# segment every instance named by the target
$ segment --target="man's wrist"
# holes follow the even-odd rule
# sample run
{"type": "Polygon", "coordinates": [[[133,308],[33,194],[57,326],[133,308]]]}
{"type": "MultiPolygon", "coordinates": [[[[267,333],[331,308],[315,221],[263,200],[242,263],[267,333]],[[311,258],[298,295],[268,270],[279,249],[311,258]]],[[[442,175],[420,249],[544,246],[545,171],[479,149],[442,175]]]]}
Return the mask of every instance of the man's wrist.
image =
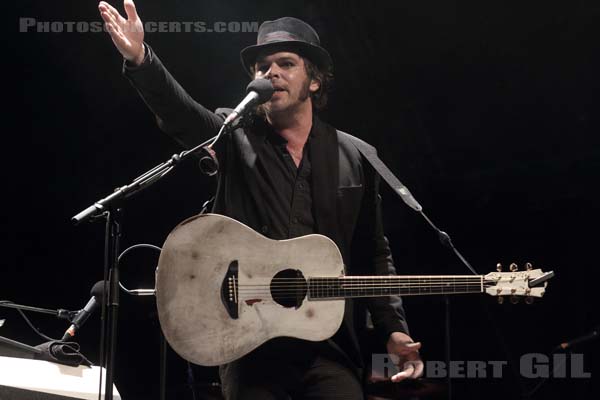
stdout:
{"type": "Polygon", "coordinates": [[[138,67],[142,65],[145,59],[146,55],[146,50],[145,45],[143,42],[141,47],[142,47],[141,51],[138,55],[138,56],[134,58],[131,63],[135,66],[138,67]]]}
{"type": "Polygon", "coordinates": [[[152,62],[152,55],[151,51],[147,45],[144,42],[143,45],[142,59],[138,65],[136,56],[136,61],[131,61],[124,58],[123,69],[123,73],[128,73],[138,71],[144,69],[148,64],[152,62]]]}

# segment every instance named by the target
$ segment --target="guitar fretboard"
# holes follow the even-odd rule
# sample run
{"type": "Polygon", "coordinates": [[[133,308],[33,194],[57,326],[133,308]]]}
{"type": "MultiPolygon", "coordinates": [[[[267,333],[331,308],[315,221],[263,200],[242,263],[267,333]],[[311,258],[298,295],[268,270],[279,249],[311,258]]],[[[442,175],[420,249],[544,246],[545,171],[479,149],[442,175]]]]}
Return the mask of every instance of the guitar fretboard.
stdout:
{"type": "Polygon", "coordinates": [[[433,295],[467,293],[480,293],[484,291],[484,275],[458,275],[456,276],[378,276],[312,277],[308,278],[308,296],[310,300],[345,298],[360,297],[378,297],[394,295],[408,296],[413,295],[433,295]]]}

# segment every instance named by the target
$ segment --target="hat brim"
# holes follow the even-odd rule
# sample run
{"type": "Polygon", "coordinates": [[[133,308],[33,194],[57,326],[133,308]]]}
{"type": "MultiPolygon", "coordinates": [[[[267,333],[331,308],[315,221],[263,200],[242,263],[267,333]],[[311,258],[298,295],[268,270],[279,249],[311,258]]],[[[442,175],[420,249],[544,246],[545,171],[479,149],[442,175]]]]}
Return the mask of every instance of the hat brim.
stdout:
{"type": "Polygon", "coordinates": [[[320,68],[327,68],[332,66],[332,60],[330,55],[324,48],[302,41],[297,41],[291,40],[289,41],[277,41],[259,45],[255,45],[249,46],[241,50],[240,55],[241,61],[244,68],[249,75],[253,78],[252,68],[255,64],[256,58],[261,52],[272,52],[289,50],[307,58],[314,63],[320,68]]]}

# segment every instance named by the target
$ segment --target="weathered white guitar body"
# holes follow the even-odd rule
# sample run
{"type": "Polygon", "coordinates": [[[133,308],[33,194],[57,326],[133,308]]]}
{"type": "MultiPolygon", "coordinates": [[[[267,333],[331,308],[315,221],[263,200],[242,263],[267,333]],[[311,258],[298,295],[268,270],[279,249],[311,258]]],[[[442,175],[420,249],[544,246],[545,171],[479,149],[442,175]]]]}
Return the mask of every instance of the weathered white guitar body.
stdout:
{"type": "Polygon", "coordinates": [[[276,273],[289,268],[302,270],[305,276],[339,277],[344,274],[343,258],[334,242],[322,235],[310,235],[291,240],[277,241],[268,239],[242,224],[228,217],[206,214],[193,217],[183,222],[170,233],[163,247],[157,271],[156,288],[158,313],[165,337],[173,349],[185,359],[201,365],[218,365],[232,361],[249,352],[271,338],[285,336],[315,341],[324,340],[334,335],[343,321],[344,299],[311,301],[303,301],[299,308],[283,306],[274,301],[267,287],[276,273]],[[238,291],[238,319],[232,318],[225,308],[221,295],[222,284],[232,260],[239,260],[237,287],[255,287],[260,289],[238,291]]]}
{"type": "Polygon", "coordinates": [[[163,245],[156,274],[156,295],[159,319],[164,335],[171,346],[182,358],[200,365],[211,366],[223,364],[238,359],[272,338],[285,336],[314,341],[321,341],[333,336],[340,326],[344,315],[345,298],[466,293],[486,293],[493,296],[525,296],[529,299],[542,296],[552,272],[545,273],[528,265],[527,271],[516,271],[516,265],[511,266],[511,272],[494,272],[486,275],[362,276],[345,276],[342,257],[335,243],[325,236],[313,235],[287,240],[277,241],[266,238],[236,220],[216,214],[204,214],[187,219],[172,231],[163,245]]]}

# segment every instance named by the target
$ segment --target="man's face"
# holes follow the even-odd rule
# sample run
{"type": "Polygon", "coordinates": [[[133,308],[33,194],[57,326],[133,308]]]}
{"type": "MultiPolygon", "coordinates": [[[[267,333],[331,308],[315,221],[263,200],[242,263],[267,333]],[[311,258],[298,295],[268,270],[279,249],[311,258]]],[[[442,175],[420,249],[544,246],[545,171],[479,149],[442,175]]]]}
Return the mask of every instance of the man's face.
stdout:
{"type": "Polygon", "coordinates": [[[270,80],[275,88],[275,92],[270,100],[262,106],[266,112],[270,114],[286,111],[293,111],[299,107],[307,105],[312,108],[310,93],[317,91],[320,86],[318,81],[309,79],[303,60],[297,53],[281,51],[281,52],[262,54],[258,56],[255,65],[255,78],[265,78],[270,80]]]}

